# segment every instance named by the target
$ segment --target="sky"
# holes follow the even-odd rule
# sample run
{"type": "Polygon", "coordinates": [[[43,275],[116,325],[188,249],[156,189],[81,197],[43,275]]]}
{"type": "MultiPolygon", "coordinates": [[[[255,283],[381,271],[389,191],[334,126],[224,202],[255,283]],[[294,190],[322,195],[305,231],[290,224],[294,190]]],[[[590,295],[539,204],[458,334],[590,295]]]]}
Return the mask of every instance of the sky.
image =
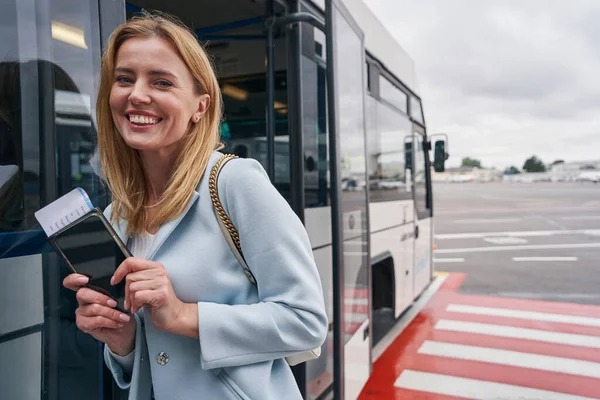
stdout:
{"type": "Polygon", "coordinates": [[[504,168],[512,164],[521,169],[527,157],[535,155],[547,164],[559,159],[567,161],[600,160],[600,0],[363,0],[414,60],[419,87],[418,92],[422,99],[429,134],[441,132],[448,134],[450,157],[448,166],[459,166],[463,157],[478,158],[485,167],[504,168]]]}

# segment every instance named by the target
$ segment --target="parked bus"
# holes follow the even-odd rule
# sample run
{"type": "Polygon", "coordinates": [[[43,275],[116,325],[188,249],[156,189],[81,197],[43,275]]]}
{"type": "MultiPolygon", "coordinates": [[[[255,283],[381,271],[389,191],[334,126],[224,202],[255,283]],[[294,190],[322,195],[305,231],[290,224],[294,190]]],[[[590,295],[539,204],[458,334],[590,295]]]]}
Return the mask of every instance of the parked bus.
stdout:
{"type": "Polygon", "coordinates": [[[0,232],[0,281],[14,283],[1,293],[12,302],[15,311],[3,309],[0,327],[0,358],[4,364],[10,357],[11,369],[0,376],[0,386],[6,398],[64,400],[85,398],[102,400],[127,398],[115,387],[102,361],[102,346],[77,330],[71,318],[75,305],[73,296],[60,288],[61,279],[67,272],[47,245],[31,214],[39,208],[77,186],[84,186],[97,206],[107,205],[105,190],[86,163],[94,150],[94,108],[101,52],[112,29],[143,9],[158,10],[173,14],[192,28],[211,54],[223,93],[225,116],[221,129],[227,152],[260,160],[274,184],[306,225],[322,281],[330,327],[320,358],[292,368],[305,399],[356,399],[372,372],[373,348],[430,283],[432,276],[433,198],[430,169],[443,170],[446,153],[444,140],[430,145],[416,79],[414,62],[361,0],[196,0],[57,0],[43,6],[32,1],[10,0],[1,9],[6,40],[0,46],[0,54],[6,54],[19,64],[17,77],[20,107],[17,141],[19,177],[25,189],[20,199],[21,223],[0,232]],[[68,75],[76,87],[67,89],[57,84],[63,74],[68,75]]]}

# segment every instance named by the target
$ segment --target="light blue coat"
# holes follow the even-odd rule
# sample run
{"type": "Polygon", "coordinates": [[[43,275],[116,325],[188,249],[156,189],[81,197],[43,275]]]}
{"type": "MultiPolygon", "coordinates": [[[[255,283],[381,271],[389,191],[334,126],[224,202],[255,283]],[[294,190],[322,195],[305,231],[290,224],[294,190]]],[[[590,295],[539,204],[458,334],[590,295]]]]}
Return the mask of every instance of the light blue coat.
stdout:
{"type": "MultiPolygon", "coordinates": [[[[271,183],[261,165],[253,159],[235,159],[223,166],[218,183],[219,195],[226,211],[239,231],[244,256],[257,281],[257,287],[250,283],[226,242],[219,227],[209,194],[208,173],[221,154],[216,151],[211,158],[207,172],[199,184],[185,212],[177,219],[162,225],[155,238],[151,259],[162,263],[167,270],[176,295],[184,302],[198,303],[199,340],[156,330],[148,313],[143,309],[136,314],[137,330],[132,370],[121,360],[117,360],[105,347],[105,360],[120,388],[130,388],[129,400],[150,400],[152,382],[156,400],[235,399],[267,400],[272,399],[301,399],[300,394],[291,371],[284,358],[320,346],[325,340],[328,326],[320,280],[304,226],[271,183]],[[168,363],[160,363],[157,356],[162,352],[168,354],[168,363]]],[[[126,221],[120,220],[113,227],[126,243],[126,221]]],[[[110,215],[110,205],[104,213],[110,215]]]]}

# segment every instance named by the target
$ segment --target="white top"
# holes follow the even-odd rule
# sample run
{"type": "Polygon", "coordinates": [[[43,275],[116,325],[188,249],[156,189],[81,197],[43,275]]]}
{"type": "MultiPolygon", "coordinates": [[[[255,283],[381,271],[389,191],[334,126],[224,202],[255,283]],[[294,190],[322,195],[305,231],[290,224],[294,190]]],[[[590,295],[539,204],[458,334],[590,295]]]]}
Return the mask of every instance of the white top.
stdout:
{"type": "Polygon", "coordinates": [[[144,232],[136,236],[131,239],[129,248],[134,257],[148,259],[150,255],[150,251],[156,235],[144,231],[144,232]]]}

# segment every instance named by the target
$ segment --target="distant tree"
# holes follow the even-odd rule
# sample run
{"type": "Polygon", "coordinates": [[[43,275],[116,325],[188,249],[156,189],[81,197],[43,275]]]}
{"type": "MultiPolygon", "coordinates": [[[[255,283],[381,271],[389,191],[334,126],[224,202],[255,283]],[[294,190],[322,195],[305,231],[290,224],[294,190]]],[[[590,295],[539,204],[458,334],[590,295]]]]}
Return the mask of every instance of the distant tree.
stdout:
{"type": "Polygon", "coordinates": [[[527,172],[544,172],[546,171],[546,167],[542,161],[534,155],[526,160],[524,164],[522,169],[527,172]]]}
{"type": "Polygon", "coordinates": [[[551,167],[552,166],[559,164],[564,164],[565,162],[564,160],[560,159],[556,160],[551,163],[551,167]]]}
{"type": "Polygon", "coordinates": [[[511,167],[506,168],[504,172],[505,175],[512,175],[521,173],[521,172],[518,168],[514,166],[509,166],[511,167]]]}
{"type": "Polygon", "coordinates": [[[481,162],[478,160],[473,158],[473,159],[469,157],[466,157],[462,159],[462,163],[461,166],[464,167],[482,168],[481,162]]]}

